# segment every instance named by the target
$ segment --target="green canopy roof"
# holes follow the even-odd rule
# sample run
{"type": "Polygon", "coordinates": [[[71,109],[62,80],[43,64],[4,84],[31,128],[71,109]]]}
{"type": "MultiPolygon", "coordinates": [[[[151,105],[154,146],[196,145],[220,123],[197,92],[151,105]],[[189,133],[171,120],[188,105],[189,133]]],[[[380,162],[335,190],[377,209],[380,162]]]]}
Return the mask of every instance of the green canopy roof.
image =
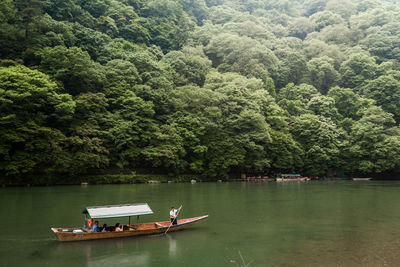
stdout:
{"type": "Polygon", "coordinates": [[[285,177],[283,176],[288,177],[298,177],[301,175],[299,174],[283,174],[280,176],[285,177]]]}
{"type": "Polygon", "coordinates": [[[140,215],[153,214],[153,212],[147,203],[140,203],[138,204],[130,204],[116,205],[102,206],[86,207],[83,212],[84,213],[89,214],[90,217],[94,219],[108,218],[121,217],[135,216],[140,215]]]}

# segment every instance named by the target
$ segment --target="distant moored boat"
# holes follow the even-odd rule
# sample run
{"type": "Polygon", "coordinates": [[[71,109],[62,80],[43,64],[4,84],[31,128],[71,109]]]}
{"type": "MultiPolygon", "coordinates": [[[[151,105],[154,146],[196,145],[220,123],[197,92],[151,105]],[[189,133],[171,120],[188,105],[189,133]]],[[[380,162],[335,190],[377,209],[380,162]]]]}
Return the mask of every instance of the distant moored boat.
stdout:
{"type": "Polygon", "coordinates": [[[278,182],[287,181],[308,181],[311,179],[308,177],[304,177],[299,174],[282,174],[281,177],[276,178],[277,183],[278,182]]]}
{"type": "Polygon", "coordinates": [[[368,177],[366,178],[352,178],[352,180],[357,181],[367,181],[372,179],[372,177],[368,177]]]}

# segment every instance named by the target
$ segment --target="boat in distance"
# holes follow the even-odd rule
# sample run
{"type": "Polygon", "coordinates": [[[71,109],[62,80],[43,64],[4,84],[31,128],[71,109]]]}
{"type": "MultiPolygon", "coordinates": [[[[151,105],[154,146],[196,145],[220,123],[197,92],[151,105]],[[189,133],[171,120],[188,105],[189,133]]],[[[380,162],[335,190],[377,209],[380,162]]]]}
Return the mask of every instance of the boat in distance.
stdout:
{"type": "Polygon", "coordinates": [[[352,178],[353,181],[367,181],[372,180],[372,177],[367,177],[363,178],[352,178]]]}
{"type": "Polygon", "coordinates": [[[181,230],[186,228],[201,220],[208,218],[208,215],[183,219],[178,219],[176,225],[171,225],[171,221],[152,222],[131,224],[130,219],[131,216],[138,216],[138,220],[140,215],[153,213],[147,204],[126,204],[124,205],[119,205],[95,207],[88,207],[84,210],[85,216],[85,227],[69,228],[51,228],[51,229],[57,237],[59,241],[78,241],[102,239],[126,237],[144,235],[165,234],[163,233],[181,230]],[[105,232],[93,232],[87,223],[94,219],[115,218],[118,217],[129,217],[129,223],[123,226],[123,231],[116,231],[114,226],[107,227],[105,232]]]}
{"type": "Polygon", "coordinates": [[[289,181],[308,181],[312,180],[308,177],[304,177],[299,174],[282,174],[281,177],[278,177],[274,180],[278,182],[289,181]]]}

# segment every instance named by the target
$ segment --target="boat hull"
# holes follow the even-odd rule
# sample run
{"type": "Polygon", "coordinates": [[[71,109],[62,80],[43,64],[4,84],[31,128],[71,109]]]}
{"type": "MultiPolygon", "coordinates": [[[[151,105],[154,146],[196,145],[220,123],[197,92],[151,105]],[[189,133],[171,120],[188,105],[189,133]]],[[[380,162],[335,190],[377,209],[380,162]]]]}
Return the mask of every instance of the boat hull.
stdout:
{"type": "Polygon", "coordinates": [[[188,227],[201,220],[208,218],[208,215],[203,216],[185,219],[178,220],[176,225],[170,226],[170,221],[148,223],[128,225],[125,227],[129,229],[119,232],[114,231],[104,232],[88,232],[89,229],[81,228],[51,228],[57,237],[59,241],[78,241],[91,240],[102,239],[117,238],[134,236],[145,235],[161,234],[167,232],[165,231],[171,232],[184,229],[188,227]],[[83,231],[83,233],[77,233],[72,231],[79,230],[83,231]]]}
{"type": "Polygon", "coordinates": [[[307,177],[301,177],[299,178],[276,178],[277,183],[278,182],[291,181],[308,181],[311,179],[307,177]]]}

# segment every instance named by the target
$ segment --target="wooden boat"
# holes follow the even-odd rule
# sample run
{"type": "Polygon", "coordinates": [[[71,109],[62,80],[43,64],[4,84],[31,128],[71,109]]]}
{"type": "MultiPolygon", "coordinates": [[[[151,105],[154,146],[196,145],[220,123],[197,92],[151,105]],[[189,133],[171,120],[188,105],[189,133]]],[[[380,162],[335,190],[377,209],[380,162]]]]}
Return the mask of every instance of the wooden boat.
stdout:
{"type": "Polygon", "coordinates": [[[277,183],[278,182],[287,181],[309,181],[312,180],[308,177],[304,177],[299,175],[301,174],[282,174],[281,177],[276,178],[277,183]]]}
{"type": "Polygon", "coordinates": [[[352,178],[352,180],[357,181],[365,181],[372,180],[372,177],[367,177],[365,178],[352,178]]]}
{"type": "Polygon", "coordinates": [[[300,177],[298,178],[276,178],[277,183],[278,182],[287,181],[308,181],[311,179],[307,177],[300,177]]]}
{"type": "MultiPolygon", "coordinates": [[[[107,232],[92,232],[90,227],[74,228],[51,228],[57,237],[59,241],[78,241],[100,239],[114,238],[134,236],[160,234],[166,233],[166,231],[170,232],[184,229],[201,220],[208,218],[208,215],[184,219],[178,219],[176,225],[171,225],[170,221],[143,223],[131,224],[123,225],[123,231],[114,231],[114,227],[107,227],[107,232]]],[[[119,217],[129,217],[129,222],[131,216],[137,216],[145,214],[151,214],[153,213],[147,204],[127,204],[125,205],[94,207],[88,207],[84,210],[86,221],[87,222],[92,219],[110,218],[119,217]]]]}

